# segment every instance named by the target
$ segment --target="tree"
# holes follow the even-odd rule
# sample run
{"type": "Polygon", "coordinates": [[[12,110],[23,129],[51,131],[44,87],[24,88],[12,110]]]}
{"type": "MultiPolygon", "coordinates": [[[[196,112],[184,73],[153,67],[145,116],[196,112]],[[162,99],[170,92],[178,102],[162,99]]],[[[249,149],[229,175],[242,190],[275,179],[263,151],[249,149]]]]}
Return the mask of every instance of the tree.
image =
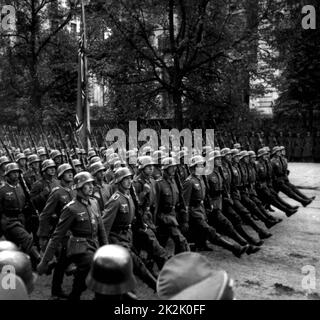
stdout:
{"type": "MultiPolygon", "coordinates": [[[[123,86],[120,104],[123,108],[126,98],[130,99],[125,107],[126,111],[131,103],[139,111],[145,109],[145,101],[154,102],[148,106],[160,108],[164,111],[166,106],[173,110],[176,126],[182,128],[185,116],[194,113],[194,106],[205,110],[209,108],[211,113],[216,113],[215,108],[248,106],[249,84],[249,74],[253,69],[250,63],[256,44],[258,23],[272,8],[271,1],[262,1],[265,6],[259,7],[257,15],[252,15],[252,1],[248,0],[244,1],[200,0],[201,1],[181,0],[158,1],[148,0],[118,1],[110,0],[106,2],[97,1],[91,6],[93,23],[106,26],[111,34],[107,39],[91,41],[91,62],[95,73],[99,73],[103,77],[107,77],[115,96],[119,97],[119,86],[123,86]]],[[[117,100],[114,105],[120,105],[117,100]]]]}

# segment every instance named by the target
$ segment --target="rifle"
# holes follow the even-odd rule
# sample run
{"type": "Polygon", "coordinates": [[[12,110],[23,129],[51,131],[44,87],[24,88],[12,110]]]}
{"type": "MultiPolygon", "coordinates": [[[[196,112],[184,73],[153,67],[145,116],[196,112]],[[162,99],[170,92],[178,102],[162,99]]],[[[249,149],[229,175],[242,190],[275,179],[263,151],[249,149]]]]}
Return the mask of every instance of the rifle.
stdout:
{"type": "Polygon", "coordinates": [[[72,148],[74,152],[75,157],[78,159],[79,159],[76,148],[74,141],[74,135],[71,124],[69,121],[69,126],[70,140],[72,148]]]}
{"type": "MultiPolygon", "coordinates": [[[[37,214],[38,216],[38,211],[31,200],[30,193],[30,191],[22,174],[20,174],[19,177],[19,182],[22,188],[25,195],[26,201],[29,205],[33,212],[37,214]]],[[[7,154],[8,158],[12,161],[10,162],[15,162],[15,160],[12,153],[9,151],[8,147],[4,142],[0,136],[0,141],[7,154]]]]}
{"type": "Polygon", "coordinates": [[[132,184],[130,190],[130,194],[132,198],[134,205],[136,209],[136,214],[135,214],[137,221],[137,225],[135,225],[139,228],[145,229],[145,225],[142,218],[143,216],[142,208],[141,207],[141,203],[138,197],[135,189],[133,183],[132,184]]]}
{"type": "Polygon", "coordinates": [[[30,138],[30,140],[32,143],[33,147],[35,151],[35,155],[36,154],[38,153],[37,148],[37,147],[33,138],[29,129],[27,130],[28,132],[28,134],[30,138]]]}
{"type": "Polygon", "coordinates": [[[42,125],[40,127],[42,138],[43,136],[45,148],[48,158],[50,155],[49,151],[50,147],[47,137],[44,132],[42,125]]]}
{"type": "Polygon", "coordinates": [[[56,124],[57,131],[59,135],[60,140],[65,150],[67,157],[68,162],[71,166],[75,174],[77,173],[76,169],[69,152],[67,144],[62,135],[61,129],[60,128],[56,122],[55,126],[56,124]]]}

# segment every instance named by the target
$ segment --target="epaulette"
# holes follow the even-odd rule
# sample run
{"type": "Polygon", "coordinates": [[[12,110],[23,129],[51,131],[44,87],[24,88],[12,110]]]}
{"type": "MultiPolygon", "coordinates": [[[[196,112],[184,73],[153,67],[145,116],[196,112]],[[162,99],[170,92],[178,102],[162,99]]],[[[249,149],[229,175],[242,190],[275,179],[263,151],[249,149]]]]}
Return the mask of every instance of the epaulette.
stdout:
{"type": "Polygon", "coordinates": [[[72,200],[64,206],[62,210],[63,210],[69,207],[70,205],[75,204],[75,200],[72,200]]]}
{"type": "Polygon", "coordinates": [[[192,178],[192,176],[188,176],[185,181],[190,181],[192,178]]]}
{"type": "Polygon", "coordinates": [[[60,187],[60,186],[53,188],[51,192],[52,193],[53,193],[61,188],[60,187]]]}
{"type": "Polygon", "coordinates": [[[163,177],[161,177],[156,180],[158,182],[159,182],[163,181],[163,177]]]}
{"type": "Polygon", "coordinates": [[[115,201],[119,199],[120,197],[120,195],[116,192],[111,196],[110,200],[115,201]]]}

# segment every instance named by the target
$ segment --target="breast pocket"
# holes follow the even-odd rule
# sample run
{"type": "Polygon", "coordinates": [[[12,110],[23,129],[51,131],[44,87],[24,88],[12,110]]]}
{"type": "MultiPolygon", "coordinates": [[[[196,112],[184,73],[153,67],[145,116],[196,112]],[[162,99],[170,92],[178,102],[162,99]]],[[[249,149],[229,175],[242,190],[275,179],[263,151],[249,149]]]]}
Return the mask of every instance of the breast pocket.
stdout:
{"type": "Polygon", "coordinates": [[[82,213],[77,214],[76,220],[80,223],[87,222],[89,219],[86,213],[84,212],[82,213]]]}

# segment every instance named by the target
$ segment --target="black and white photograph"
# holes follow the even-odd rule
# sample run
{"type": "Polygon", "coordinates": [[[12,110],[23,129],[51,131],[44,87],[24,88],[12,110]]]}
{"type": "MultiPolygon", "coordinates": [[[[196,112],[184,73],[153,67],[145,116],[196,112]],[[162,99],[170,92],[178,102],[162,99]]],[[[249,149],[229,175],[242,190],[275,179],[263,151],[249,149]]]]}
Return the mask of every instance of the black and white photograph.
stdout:
{"type": "Polygon", "coordinates": [[[320,51],[319,0],[0,0],[0,300],[105,301],[116,318],[148,318],[171,315],[200,317],[207,313],[209,300],[320,300],[320,51]]]}

